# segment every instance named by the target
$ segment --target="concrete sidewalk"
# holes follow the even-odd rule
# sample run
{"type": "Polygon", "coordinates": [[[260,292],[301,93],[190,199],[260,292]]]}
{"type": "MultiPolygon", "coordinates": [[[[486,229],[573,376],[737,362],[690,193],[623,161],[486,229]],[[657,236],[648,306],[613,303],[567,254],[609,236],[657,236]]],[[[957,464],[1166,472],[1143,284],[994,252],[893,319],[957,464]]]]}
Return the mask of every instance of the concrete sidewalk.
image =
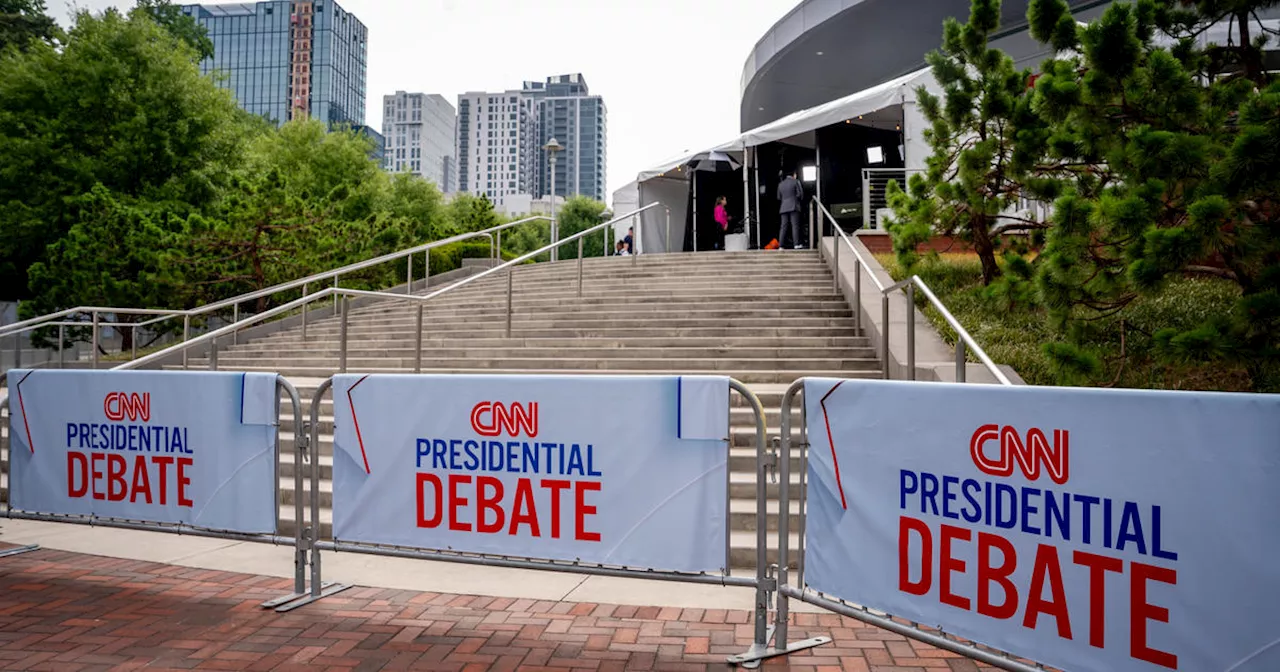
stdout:
{"type": "MultiPolygon", "coordinates": [[[[289,579],[44,549],[0,559],[0,669],[61,671],[158,669],[291,670],[693,670],[726,669],[725,657],[745,650],[751,641],[750,613],[744,610],[631,606],[508,597],[499,598],[367,587],[355,588],[286,614],[261,609],[257,604],[289,590],[289,579]]],[[[795,637],[823,635],[833,637],[833,644],[766,664],[770,669],[845,670],[856,672],[973,672],[981,668],[974,662],[838,616],[801,613],[792,616],[795,637]]],[[[26,530],[23,539],[68,546],[65,532],[26,530]]],[[[215,545],[201,551],[190,544],[185,550],[235,560],[215,545]]],[[[88,546],[103,542],[96,530],[83,535],[88,546]]]]}
{"type": "MultiPolygon", "coordinates": [[[[600,602],[623,605],[713,609],[752,609],[754,593],[752,589],[578,575],[558,572],[519,570],[348,553],[322,553],[323,580],[369,587],[554,601],[600,602]]],[[[98,527],[0,518],[0,542],[18,545],[37,544],[44,548],[190,567],[289,578],[293,576],[293,547],[98,527]]],[[[796,604],[796,609],[816,611],[806,605],[796,604]]]]}

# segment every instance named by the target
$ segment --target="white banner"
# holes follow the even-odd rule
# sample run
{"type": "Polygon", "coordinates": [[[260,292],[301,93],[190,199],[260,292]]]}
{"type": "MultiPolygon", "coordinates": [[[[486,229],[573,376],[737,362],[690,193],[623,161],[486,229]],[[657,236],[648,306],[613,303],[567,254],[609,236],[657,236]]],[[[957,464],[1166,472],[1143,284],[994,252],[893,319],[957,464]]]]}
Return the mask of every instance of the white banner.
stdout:
{"type": "Polygon", "coordinates": [[[36,513],[75,514],[163,523],[180,523],[203,528],[246,533],[273,533],[276,529],[276,374],[204,372],[11,370],[8,374],[10,417],[11,502],[14,509],[36,513]]]}
{"type": "Polygon", "coordinates": [[[806,382],[805,395],[810,442],[806,580],[813,589],[1073,672],[1184,670],[1196,672],[1275,672],[1280,666],[1280,456],[1280,396],[965,385],[815,379],[806,382]]]}
{"type": "Polygon", "coordinates": [[[334,538],[339,540],[680,571],[719,571],[726,565],[728,379],[723,377],[487,376],[335,375],[334,538]]]}

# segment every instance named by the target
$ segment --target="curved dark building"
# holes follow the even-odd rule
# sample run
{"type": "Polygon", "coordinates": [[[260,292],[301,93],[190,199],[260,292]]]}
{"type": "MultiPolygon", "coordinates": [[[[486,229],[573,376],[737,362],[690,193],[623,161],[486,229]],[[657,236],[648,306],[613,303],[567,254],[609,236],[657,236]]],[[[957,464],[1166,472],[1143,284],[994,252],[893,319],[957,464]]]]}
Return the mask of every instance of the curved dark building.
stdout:
{"type": "MultiPolygon", "coordinates": [[[[744,66],[741,89],[740,125],[743,131],[774,121],[788,114],[861,91],[922,68],[925,54],[940,46],[944,18],[968,19],[970,0],[804,0],[760,38],[744,66]]],[[[1028,35],[1026,15],[1028,0],[1003,0],[1002,25],[995,45],[1014,56],[1021,64],[1033,66],[1050,54],[1028,35]]],[[[1112,0],[1069,0],[1078,20],[1087,20],[1101,14],[1112,0]]]]}

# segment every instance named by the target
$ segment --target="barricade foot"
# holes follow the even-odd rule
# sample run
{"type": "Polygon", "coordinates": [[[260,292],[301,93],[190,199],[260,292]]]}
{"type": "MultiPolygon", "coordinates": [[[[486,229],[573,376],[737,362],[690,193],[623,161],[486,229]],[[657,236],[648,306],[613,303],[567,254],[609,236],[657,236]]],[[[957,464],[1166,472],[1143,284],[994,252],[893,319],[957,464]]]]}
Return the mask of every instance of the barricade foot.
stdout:
{"type": "Polygon", "coordinates": [[[22,546],[0,550],[0,557],[4,557],[17,555],[37,550],[41,547],[37,544],[30,545],[22,546]]]}
{"type": "Polygon", "coordinates": [[[305,594],[298,598],[275,607],[275,611],[282,613],[288,612],[327,597],[351,588],[353,586],[348,584],[326,583],[321,585],[319,593],[315,596],[310,593],[305,594]]]}
{"type": "MultiPolygon", "coordinates": [[[[726,660],[729,664],[748,669],[757,669],[764,660],[785,655],[827,644],[832,642],[831,637],[819,636],[790,643],[781,649],[770,646],[762,646],[755,644],[746,652],[730,657],[726,660]]],[[[772,631],[769,639],[772,641],[772,631]]]]}

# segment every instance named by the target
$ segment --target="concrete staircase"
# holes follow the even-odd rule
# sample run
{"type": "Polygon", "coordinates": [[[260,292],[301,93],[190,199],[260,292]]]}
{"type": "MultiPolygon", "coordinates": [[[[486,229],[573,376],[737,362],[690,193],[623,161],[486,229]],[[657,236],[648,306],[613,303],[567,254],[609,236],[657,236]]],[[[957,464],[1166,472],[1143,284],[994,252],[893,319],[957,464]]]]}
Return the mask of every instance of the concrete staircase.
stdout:
{"type": "MultiPolygon", "coordinates": [[[[874,349],[855,329],[849,305],[833,291],[830,271],[814,251],[655,255],[585,260],[582,298],[577,297],[577,261],[522,266],[514,271],[513,328],[511,339],[505,335],[506,277],[500,272],[429,301],[425,313],[422,369],[428,373],[723,374],[745,382],[766,407],[770,442],[779,435],[781,397],[790,383],[802,376],[880,377],[874,349]]],[[[310,324],[305,342],[300,327],[220,350],[219,370],[276,371],[291,379],[308,405],[321,381],[338,371],[340,320],[335,317],[310,324]]],[[[347,371],[354,373],[413,372],[416,309],[408,304],[390,301],[350,310],[347,371]]],[[[731,567],[741,569],[755,566],[756,463],[753,416],[742,397],[732,394],[730,466],[731,567]]],[[[330,537],[333,415],[331,398],[321,406],[321,535],[330,537]]],[[[281,531],[293,534],[293,419],[287,411],[282,426],[281,531]]],[[[768,528],[775,531],[778,521],[777,484],[769,484],[768,528]]],[[[793,493],[799,494],[798,460],[793,460],[793,493]]],[[[206,359],[191,359],[191,369],[208,368],[206,359]]],[[[796,505],[792,503],[791,530],[797,529],[796,505]]]]}

